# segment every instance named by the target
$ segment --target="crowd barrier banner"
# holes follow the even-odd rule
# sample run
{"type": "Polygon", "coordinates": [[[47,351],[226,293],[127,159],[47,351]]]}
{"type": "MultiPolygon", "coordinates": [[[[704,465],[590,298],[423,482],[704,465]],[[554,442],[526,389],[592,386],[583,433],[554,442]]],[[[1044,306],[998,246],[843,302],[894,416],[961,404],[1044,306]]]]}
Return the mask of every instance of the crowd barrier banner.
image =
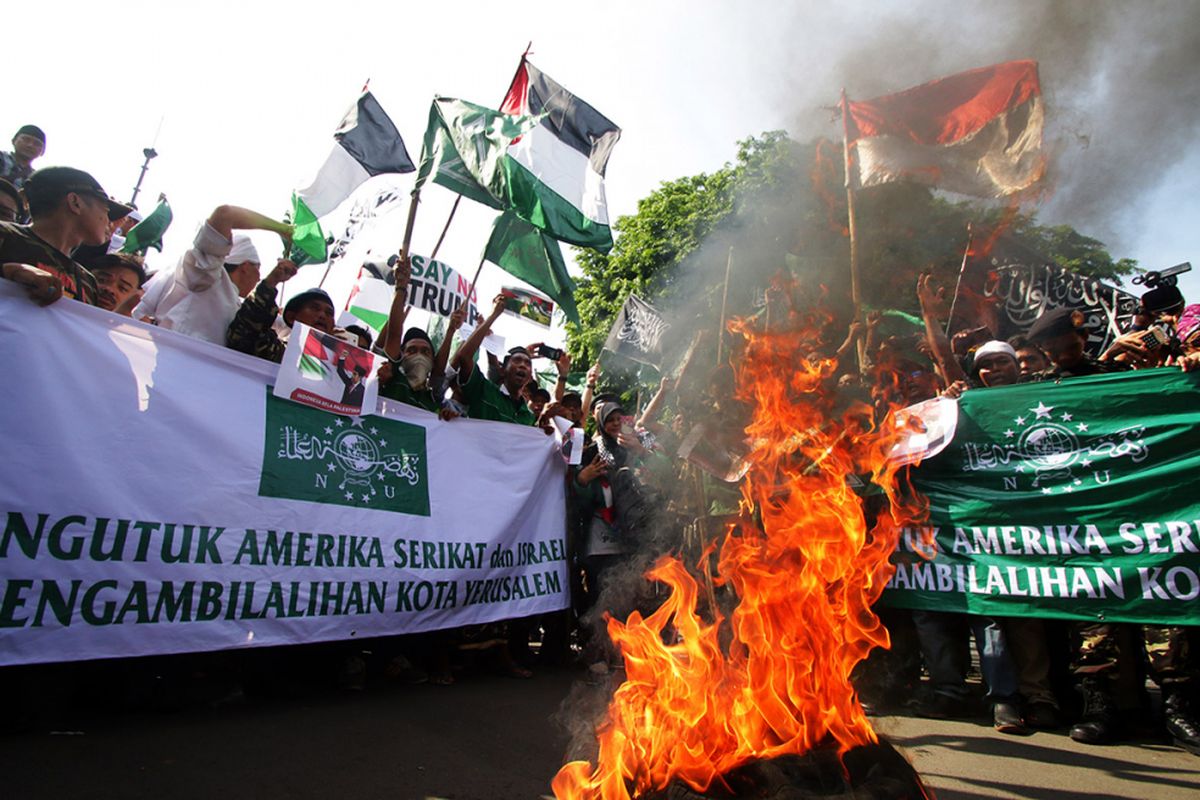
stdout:
{"type": "Polygon", "coordinates": [[[897,569],[884,596],[888,605],[999,616],[1032,616],[1094,621],[1200,625],[1200,387],[1200,374],[1162,369],[966,391],[957,403],[957,420],[947,420],[947,401],[942,399],[934,427],[952,437],[948,443],[931,434],[935,454],[910,471],[915,489],[929,497],[929,526],[906,530],[894,560],[897,569]]]}
{"type": "Polygon", "coordinates": [[[6,281],[0,281],[0,420],[4,450],[0,471],[0,665],[315,642],[406,633],[501,620],[563,609],[568,605],[563,462],[553,438],[537,429],[477,420],[442,421],[418,409],[382,400],[380,414],[356,418],[340,416],[270,396],[273,364],[69,301],[38,308],[6,281]]]}

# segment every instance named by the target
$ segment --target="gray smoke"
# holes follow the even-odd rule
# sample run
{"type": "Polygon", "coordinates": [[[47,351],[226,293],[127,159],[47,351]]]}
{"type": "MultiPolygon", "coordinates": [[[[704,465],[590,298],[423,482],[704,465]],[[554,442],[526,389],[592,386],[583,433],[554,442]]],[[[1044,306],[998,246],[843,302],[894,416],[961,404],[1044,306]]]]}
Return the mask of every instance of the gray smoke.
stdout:
{"type": "MultiPolygon", "coordinates": [[[[859,100],[890,93],[956,72],[1009,60],[1038,59],[1047,114],[1046,147],[1050,159],[1049,194],[1038,217],[1045,224],[1066,223],[1105,242],[1116,256],[1133,237],[1130,214],[1189,153],[1200,153],[1200,82],[1194,78],[1200,57],[1200,5],[1187,2],[1122,4],[1111,2],[933,2],[929,0],[890,9],[877,2],[859,7],[859,19],[835,5],[821,12],[798,10],[788,22],[764,22],[764,30],[796,44],[767,59],[776,62],[762,80],[790,112],[786,128],[797,143],[836,133],[830,117],[842,86],[859,100]]],[[[671,413],[682,411],[691,423],[705,404],[696,400],[709,380],[722,380],[713,370],[717,318],[729,250],[734,248],[736,268],[729,290],[729,317],[753,314],[769,278],[785,265],[799,279],[806,303],[820,303],[821,285],[846,262],[845,240],[792,242],[758,235],[756,231],[779,231],[787,226],[760,223],[774,214],[797,220],[823,214],[820,200],[805,187],[790,196],[786,189],[741,208],[737,220],[714,231],[679,267],[679,279],[651,298],[671,323],[666,366],[674,367],[696,328],[707,329],[710,338],[697,384],[670,400],[671,413]],[[789,264],[783,255],[790,252],[801,254],[789,264]]],[[[680,550],[682,522],[663,514],[649,523],[640,549],[612,579],[598,606],[624,618],[633,607],[649,611],[660,599],[642,575],[661,553],[680,550]]],[[[570,736],[568,758],[595,758],[594,726],[603,716],[608,696],[624,676],[620,672],[577,685],[557,717],[570,736]]],[[[605,362],[610,387],[633,385],[636,370],[620,376],[617,364],[605,362]]],[[[684,501],[690,486],[664,487],[661,508],[684,501]]],[[[602,616],[594,613],[581,621],[598,637],[605,636],[602,616]]],[[[736,598],[719,589],[716,600],[722,606],[736,598]]],[[[805,145],[796,145],[806,164],[812,157],[805,145]]],[[[845,295],[846,286],[832,286],[830,297],[845,295]]],[[[736,336],[726,334],[725,347],[737,347],[736,336]]],[[[727,423],[741,429],[733,413],[727,423]]]]}
{"type": "MultiPolygon", "coordinates": [[[[1049,194],[1039,217],[1044,223],[1065,223],[1100,239],[1118,252],[1134,240],[1138,207],[1187,156],[1198,154],[1197,134],[1200,130],[1200,6],[1194,2],[1098,2],[1094,0],[1057,0],[1053,2],[920,2],[873,10],[871,18],[853,20],[854,33],[845,32],[850,20],[841,20],[836,52],[799,50],[783,68],[792,135],[800,139],[830,133],[829,114],[820,108],[833,104],[842,85],[855,98],[864,99],[893,92],[949,74],[1002,61],[1032,58],[1039,61],[1043,95],[1047,105],[1046,147],[1050,157],[1049,194]]],[[[811,20],[799,12],[791,29],[800,43],[812,41],[811,20]]]]}

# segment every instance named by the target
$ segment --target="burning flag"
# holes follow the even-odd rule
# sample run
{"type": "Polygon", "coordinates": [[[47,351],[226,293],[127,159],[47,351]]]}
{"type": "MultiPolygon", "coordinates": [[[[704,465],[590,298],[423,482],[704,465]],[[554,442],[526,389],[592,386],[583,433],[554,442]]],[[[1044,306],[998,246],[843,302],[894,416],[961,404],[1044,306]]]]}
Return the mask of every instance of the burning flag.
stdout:
{"type": "Polygon", "coordinates": [[[1041,151],[1044,114],[1036,61],[1014,61],[960,73],[893,94],[864,101],[848,101],[847,141],[857,151],[858,185],[866,187],[899,180],[909,180],[958,193],[986,197],[1006,196],[1028,188],[1039,180],[1045,168],[1041,151]]]}
{"type": "Polygon", "coordinates": [[[558,240],[607,251],[613,244],[608,217],[604,183],[607,160],[621,133],[620,128],[523,58],[501,107],[504,113],[538,117],[538,124],[529,133],[511,142],[505,164],[510,205],[524,219],[558,240]]]}

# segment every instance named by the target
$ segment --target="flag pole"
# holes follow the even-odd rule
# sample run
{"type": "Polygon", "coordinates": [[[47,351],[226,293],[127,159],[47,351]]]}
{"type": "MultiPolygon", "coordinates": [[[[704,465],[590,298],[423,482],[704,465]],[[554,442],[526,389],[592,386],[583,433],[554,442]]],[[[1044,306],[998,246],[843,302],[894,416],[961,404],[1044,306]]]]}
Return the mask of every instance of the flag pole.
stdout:
{"type": "MultiPolygon", "coordinates": [[[[440,235],[430,257],[430,261],[435,260],[438,252],[446,236],[462,198],[462,195],[458,195],[453,204],[440,235]]],[[[514,81],[523,66],[532,46],[532,41],[530,41],[522,55],[517,71],[514,75],[514,81]]],[[[511,88],[512,82],[509,83],[511,88]]]]}
{"type": "Polygon", "coordinates": [[[430,257],[430,261],[434,261],[443,242],[463,196],[461,194],[456,197],[447,219],[430,257]]]}
{"type": "Polygon", "coordinates": [[[734,250],[732,246],[729,249],[725,274],[721,311],[717,355],[717,366],[721,366],[725,328],[727,304],[728,288],[734,250]]]}
{"type": "Polygon", "coordinates": [[[409,252],[417,209],[419,204],[420,192],[420,188],[414,188],[410,196],[410,207],[408,213],[404,235],[399,255],[402,259],[407,257],[409,252]]]}
{"type": "Polygon", "coordinates": [[[481,258],[467,293],[465,300],[469,309],[470,299],[474,294],[476,283],[481,273],[482,267],[486,259],[486,254],[481,258]]]}
{"type": "Polygon", "coordinates": [[[967,228],[967,243],[963,255],[957,279],[954,293],[947,316],[945,332],[947,337],[949,337],[953,317],[963,278],[972,250],[972,241],[973,231],[972,224],[968,221],[967,228]]]}
{"type": "MultiPolygon", "coordinates": [[[[851,297],[854,309],[854,320],[862,321],[859,273],[855,207],[854,200],[855,196],[850,147],[849,120],[849,110],[846,89],[841,90],[841,100],[845,181],[847,197],[848,228],[850,255],[851,297]]],[[[865,341],[860,337],[857,343],[858,364],[861,370],[866,361],[865,341]]]]}

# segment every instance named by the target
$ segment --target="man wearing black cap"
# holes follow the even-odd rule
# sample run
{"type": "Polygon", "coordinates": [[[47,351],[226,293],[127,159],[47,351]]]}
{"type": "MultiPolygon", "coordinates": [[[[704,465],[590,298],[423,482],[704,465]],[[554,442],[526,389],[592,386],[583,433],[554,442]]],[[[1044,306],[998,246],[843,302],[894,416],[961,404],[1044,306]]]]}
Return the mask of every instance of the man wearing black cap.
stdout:
{"type": "Polygon", "coordinates": [[[88,260],[85,265],[94,276],[98,287],[97,305],[105,310],[112,311],[123,316],[130,316],[133,308],[141,297],[140,287],[145,282],[146,276],[140,258],[132,254],[116,252],[107,254],[88,260]]]}
{"type": "Polygon", "coordinates": [[[453,363],[471,418],[501,421],[525,425],[535,425],[536,419],[522,397],[522,390],[532,377],[532,359],[525,347],[515,347],[509,350],[501,365],[499,385],[489,381],[475,365],[477,351],[490,328],[505,310],[505,297],[497,296],[491,314],[479,324],[453,358],[453,363]]]}
{"type": "Polygon", "coordinates": [[[380,369],[380,395],[436,413],[441,409],[441,403],[432,390],[430,378],[434,363],[434,355],[431,341],[426,332],[420,328],[410,327],[402,338],[401,359],[380,369]]]}
{"type": "Polygon", "coordinates": [[[20,189],[33,173],[32,162],[45,152],[45,134],[38,126],[26,125],[21,127],[12,139],[13,152],[0,152],[0,177],[7,180],[20,189]]]}
{"type": "Polygon", "coordinates": [[[1136,332],[1119,336],[1098,360],[1086,352],[1087,334],[1083,327],[1084,318],[1081,311],[1067,308],[1058,308],[1044,312],[1028,331],[1027,338],[1036,345],[1048,356],[1052,363],[1051,368],[1031,377],[1035,380],[1050,380],[1127,370],[1131,368],[1132,364],[1114,359],[1118,354],[1125,353],[1128,357],[1137,360],[1150,356],[1140,338],[1142,333],[1136,332]]]}
{"type": "Polygon", "coordinates": [[[32,221],[28,227],[0,222],[0,269],[4,278],[23,284],[32,298],[44,306],[64,296],[95,305],[97,300],[97,288],[93,276],[69,255],[82,244],[100,244],[109,240],[113,223],[127,215],[131,209],[111,199],[95,179],[86,172],[68,167],[47,167],[36,172],[26,182],[24,189],[32,221]]]}
{"type": "MultiPolygon", "coordinates": [[[[279,311],[276,301],[276,286],[296,274],[297,266],[289,260],[281,259],[275,268],[257,286],[241,305],[229,326],[227,344],[233,349],[280,363],[286,349],[286,342],[274,331],[273,324],[279,311]]],[[[298,321],[324,333],[331,333],[334,328],[334,306],[328,294],[319,288],[313,288],[295,295],[284,305],[283,319],[288,328],[298,321]]]]}

